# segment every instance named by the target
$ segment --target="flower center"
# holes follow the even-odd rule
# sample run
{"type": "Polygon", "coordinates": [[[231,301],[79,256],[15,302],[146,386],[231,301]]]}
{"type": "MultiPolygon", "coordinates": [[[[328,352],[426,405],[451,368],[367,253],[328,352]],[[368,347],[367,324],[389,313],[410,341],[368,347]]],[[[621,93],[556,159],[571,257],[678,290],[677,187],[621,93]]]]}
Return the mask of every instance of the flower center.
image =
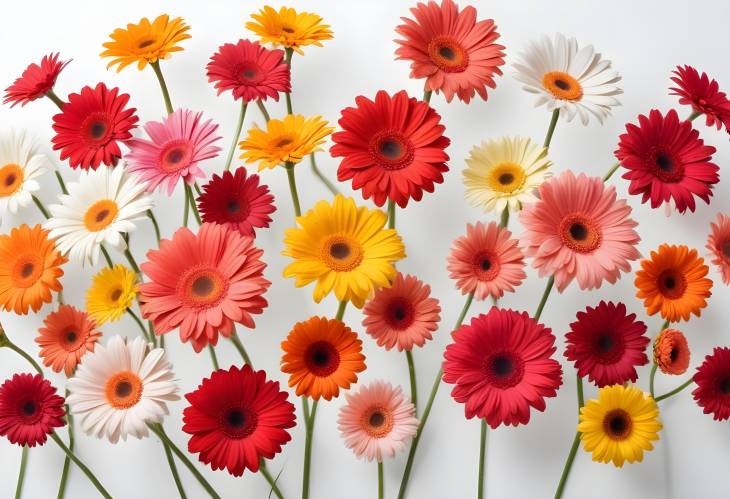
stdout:
{"type": "Polygon", "coordinates": [[[165,173],[173,173],[189,167],[192,161],[193,152],[187,141],[181,140],[175,140],[167,143],[160,154],[159,166],[165,173]]]}
{"type": "Polygon", "coordinates": [[[153,38],[144,38],[138,42],[138,48],[141,49],[147,48],[155,43],[155,39],[153,38]]]}
{"type": "Polygon", "coordinates": [[[224,297],[228,288],[228,283],[219,272],[217,269],[205,267],[194,267],[183,274],[179,282],[178,295],[182,296],[187,305],[192,307],[209,308],[213,306],[217,306],[224,297]]]}
{"type": "Polygon", "coordinates": [[[601,233],[595,223],[588,217],[580,213],[574,213],[564,217],[560,224],[559,233],[563,244],[572,250],[581,253],[589,253],[600,247],[602,239],[601,233]]]}
{"type": "Polygon", "coordinates": [[[730,395],[730,376],[726,376],[722,378],[721,378],[718,383],[718,390],[724,395],[730,395]]]}
{"type": "Polygon", "coordinates": [[[258,418],[256,413],[248,408],[232,407],[222,413],[221,422],[221,426],[228,437],[236,439],[241,439],[247,437],[252,434],[258,425],[258,418]]]}
{"type": "Polygon", "coordinates": [[[474,257],[473,264],[474,274],[479,281],[488,282],[493,280],[498,276],[501,267],[498,256],[494,253],[490,251],[484,251],[477,253],[474,257]]]}
{"type": "Polygon", "coordinates": [[[400,330],[404,330],[408,328],[413,324],[415,316],[413,304],[405,298],[401,297],[395,297],[387,304],[386,315],[386,323],[392,328],[400,330]]]}
{"type": "Polygon", "coordinates": [[[544,74],[543,79],[543,87],[557,99],[571,101],[578,101],[582,99],[583,95],[583,89],[580,83],[572,76],[565,72],[559,71],[552,71],[544,74]]]}
{"type": "Polygon", "coordinates": [[[87,230],[91,232],[97,232],[106,228],[115,220],[119,210],[116,201],[105,199],[97,202],[88,208],[84,216],[84,224],[87,230]]]}
{"type": "Polygon", "coordinates": [[[261,69],[254,61],[245,61],[237,68],[236,72],[239,76],[239,82],[246,84],[254,84],[259,82],[266,75],[262,73],[261,69]]]}
{"type": "Polygon", "coordinates": [[[13,163],[9,163],[0,168],[0,197],[6,197],[11,195],[18,191],[22,184],[24,179],[24,173],[20,165],[13,163]]]}
{"type": "Polygon", "coordinates": [[[340,357],[339,353],[332,344],[326,341],[317,341],[309,346],[306,351],[304,357],[307,368],[314,375],[320,377],[327,377],[336,371],[340,363],[340,357]]]}
{"type": "Polygon", "coordinates": [[[687,287],[687,282],[685,276],[680,272],[675,269],[667,269],[660,274],[657,280],[657,285],[660,293],[666,298],[673,299],[677,299],[682,297],[687,287]]]}
{"type": "Polygon", "coordinates": [[[483,370],[486,376],[486,380],[495,387],[503,389],[511,388],[519,383],[522,379],[524,375],[524,366],[522,360],[516,356],[511,352],[496,352],[487,357],[483,365],[483,370]]]}
{"type": "Polygon", "coordinates": [[[19,288],[28,288],[34,285],[40,278],[43,272],[43,262],[39,255],[33,254],[27,254],[19,257],[16,261],[12,268],[11,279],[14,287],[19,288]]]}
{"type": "Polygon", "coordinates": [[[670,350],[669,357],[671,363],[672,361],[672,363],[676,361],[679,355],[679,349],[675,347],[674,347],[670,350]]]}
{"type": "Polygon", "coordinates": [[[725,258],[730,259],[730,240],[729,240],[722,242],[721,248],[721,252],[725,258]]]}
{"type": "Polygon", "coordinates": [[[239,222],[247,219],[250,210],[248,204],[245,199],[234,198],[230,198],[222,201],[224,209],[226,213],[226,220],[235,222],[239,222]]]}
{"type": "Polygon", "coordinates": [[[113,302],[117,302],[120,298],[122,294],[123,290],[122,289],[117,287],[112,290],[110,294],[110,300],[113,302]]]}
{"type": "Polygon", "coordinates": [[[625,350],[623,340],[621,334],[610,331],[604,331],[594,337],[593,348],[595,360],[599,363],[604,364],[613,364],[619,361],[623,356],[625,350]]]}
{"type": "Polygon", "coordinates": [[[371,438],[382,438],[386,436],[392,431],[394,424],[394,420],[392,412],[385,408],[380,406],[374,406],[363,412],[361,419],[361,426],[364,432],[371,438]]]}
{"type": "Polygon", "coordinates": [[[438,36],[431,40],[428,45],[428,50],[429,56],[434,64],[441,70],[448,73],[459,73],[465,71],[469,64],[469,57],[467,51],[455,40],[448,36],[438,36]]]}
{"type": "Polygon", "coordinates": [[[492,168],[486,180],[490,188],[494,191],[507,194],[510,194],[522,188],[527,178],[527,177],[521,165],[510,162],[503,162],[492,168]]]}
{"type": "Polygon", "coordinates": [[[285,25],[280,29],[284,32],[290,34],[292,34],[296,32],[294,28],[293,28],[289,26],[285,25]]]}
{"type": "Polygon", "coordinates": [[[345,272],[353,270],[362,262],[363,256],[362,249],[358,242],[351,238],[344,236],[332,236],[324,242],[321,253],[322,261],[333,270],[339,272],[345,272]]]}
{"type": "Polygon", "coordinates": [[[22,419],[25,424],[33,424],[39,421],[43,414],[39,409],[38,403],[34,400],[30,400],[26,399],[20,401],[17,407],[17,412],[18,416],[22,419]]]}
{"type": "Polygon", "coordinates": [[[615,409],[606,414],[603,421],[604,431],[610,438],[617,441],[621,441],[627,438],[631,435],[633,423],[630,415],[624,409],[615,409]]]}
{"type": "Polygon", "coordinates": [[[117,373],[110,377],[106,383],[105,390],[105,396],[107,401],[113,408],[121,410],[130,408],[134,406],[140,401],[143,390],[142,382],[138,375],[130,371],[123,371],[117,373]]]}
{"type": "Polygon", "coordinates": [[[411,165],[414,157],[414,147],[410,140],[397,130],[384,130],[372,136],[369,146],[369,150],[374,162],[383,169],[390,171],[403,169],[411,165]]]}
{"type": "Polygon", "coordinates": [[[92,113],[82,122],[81,129],[86,141],[92,145],[100,145],[108,142],[111,137],[113,130],[112,125],[106,113],[100,112],[92,113]]]}
{"type": "Polygon", "coordinates": [[[664,147],[659,147],[652,150],[649,157],[649,169],[662,181],[668,183],[675,183],[681,181],[684,177],[684,166],[682,162],[675,158],[673,154],[664,147]]]}
{"type": "Polygon", "coordinates": [[[273,145],[274,148],[284,148],[292,144],[294,141],[293,137],[289,136],[282,136],[275,139],[273,145]]]}

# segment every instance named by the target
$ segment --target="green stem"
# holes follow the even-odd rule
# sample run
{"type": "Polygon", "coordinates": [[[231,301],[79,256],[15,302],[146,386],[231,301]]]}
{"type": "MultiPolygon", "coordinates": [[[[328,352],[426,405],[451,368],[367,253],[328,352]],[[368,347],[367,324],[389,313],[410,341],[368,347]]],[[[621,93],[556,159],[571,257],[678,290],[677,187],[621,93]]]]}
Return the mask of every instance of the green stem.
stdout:
{"type": "Polygon", "coordinates": [[[433,93],[432,90],[424,90],[423,98],[422,100],[427,103],[430,103],[431,98],[433,93]]]}
{"type": "Polygon", "coordinates": [[[687,121],[691,122],[703,114],[701,111],[696,111],[692,110],[694,111],[688,116],[687,121]]]}
{"type": "Polygon", "coordinates": [[[195,197],[193,193],[190,185],[185,184],[185,188],[187,192],[186,198],[190,205],[191,210],[199,226],[203,224],[195,201],[195,197]]]}
{"type": "Polygon", "coordinates": [[[480,447],[479,462],[477,499],[483,499],[484,495],[484,481],[486,458],[487,436],[488,428],[485,420],[481,419],[480,424],[481,428],[480,433],[480,447]]]}
{"type": "Polygon", "coordinates": [[[510,212],[509,214],[509,205],[506,205],[501,215],[500,222],[500,227],[505,229],[508,225],[510,212]]]}
{"type": "Polygon", "coordinates": [[[44,376],[42,369],[38,363],[27,353],[22,349],[15,344],[6,336],[0,325],[0,336],[3,338],[0,346],[4,346],[8,348],[17,353],[32,365],[39,375],[44,376]]]}
{"type": "Polygon", "coordinates": [[[621,161],[619,161],[615,163],[603,177],[602,179],[604,183],[608,181],[618,169],[621,165],[621,161]]]}
{"type": "Polygon", "coordinates": [[[415,410],[415,414],[417,417],[417,385],[416,374],[413,356],[411,350],[406,350],[406,355],[409,373],[411,396],[411,402],[413,403],[415,410]]]}
{"type": "Polygon", "coordinates": [[[577,374],[577,391],[578,405],[579,413],[580,415],[580,410],[585,404],[584,400],[583,381],[581,376],[577,374]]]}
{"type": "Polygon", "coordinates": [[[377,464],[378,486],[378,499],[384,499],[384,482],[383,465],[382,461],[378,461],[377,464]]]}
{"type": "Polygon", "coordinates": [[[40,200],[36,195],[31,195],[32,199],[45,218],[48,219],[50,218],[50,215],[48,211],[40,200]]]}
{"type": "Polygon", "coordinates": [[[347,300],[344,300],[339,303],[338,308],[336,314],[336,319],[342,321],[344,316],[344,315],[348,302],[347,300]]]}
{"type": "Polygon", "coordinates": [[[62,193],[67,195],[68,193],[65,183],[61,174],[58,170],[54,170],[54,172],[62,192],[62,193]]]}
{"type": "Polygon", "coordinates": [[[20,467],[17,482],[16,484],[15,499],[20,499],[25,479],[29,449],[27,445],[23,445],[22,449],[20,467]]]}
{"type": "Polygon", "coordinates": [[[190,206],[190,202],[189,198],[191,194],[189,188],[189,187],[186,183],[184,186],[184,201],[183,224],[183,228],[188,226],[190,206]]]}
{"type": "Polygon", "coordinates": [[[158,61],[150,63],[157,78],[162,92],[165,105],[168,114],[173,114],[173,109],[168,89],[163,76],[158,59],[158,61]]]}
{"type": "Polygon", "coordinates": [[[309,491],[310,473],[314,423],[318,404],[318,400],[314,400],[312,404],[311,411],[305,423],[305,433],[306,431],[305,446],[304,463],[302,485],[302,499],[309,499],[309,491]]]}
{"type": "Polygon", "coordinates": [[[53,90],[48,90],[45,95],[48,98],[62,111],[65,104],[58,96],[57,96],[53,90]]]}
{"type": "Polygon", "coordinates": [[[654,388],[655,384],[655,377],[658,367],[657,363],[653,363],[652,368],[650,373],[649,384],[649,388],[651,396],[653,397],[655,396],[655,392],[654,388]]]}
{"type": "Polygon", "coordinates": [[[256,102],[259,109],[266,121],[267,123],[271,119],[269,114],[262,100],[257,100],[256,102]]]}
{"type": "Polygon", "coordinates": [[[181,499],[186,499],[187,496],[185,491],[181,480],[179,474],[172,452],[170,448],[167,444],[163,442],[163,446],[167,462],[171,472],[177,489],[181,499]]]}
{"type": "Polygon", "coordinates": [[[553,287],[555,278],[552,275],[548,280],[544,291],[540,301],[537,309],[533,317],[535,321],[539,321],[547,301],[549,295],[553,287]]]}
{"type": "Polygon", "coordinates": [[[278,486],[275,479],[272,476],[267,469],[265,463],[265,461],[262,457],[261,462],[259,469],[261,473],[265,478],[271,487],[272,492],[276,495],[278,499],[284,499],[283,495],[278,486]]]}
{"type": "Polygon", "coordinates": [[[139,276],[141,276],[141,272],[137,263],[130,250],[128,245],[127,244],[124,251],[124,255],[131,267],[134,272],[139,276]]]}
{"type": "Polygon", "coordinates": [[[150,208],[146,213],[148,217],[153,225],[154,230],[156,238],[158,245],[159,246],[161,239],[161,234],[158,222],[152,210],[150,208]]]}
{"type": "Polygon", "coordinates": [[[153,342],[152,337],[148,331],[144,324],[140,318],[131,308],[127,308],[127,313],[132,317],[139,327],[142,332],[145,339],[149,342],[153,342]]]}
{"type": "Polygon", "coordinates": [[[253,365],[250,358],[241,341],[235,329],[230,338],[235,347],[236,348],[246,364],[250,366],[253,370],[253,365]]]}
{"type": "Polygon", "coordinates": [[[395,204],[393,200],[389,199],[387,204],[388,226],[389,229],[394,229],[396,222],[396,211],[395,204]]]}
{"type": "MultiPolygon", "coordinates": [[[[285,50],[285,63],[290,66],[290,74],[291,72],[291,68],[293,52],[293,48],[287,47],[285,50]]],[[[291,95],[291,91],[285,94],[287,112],[289,115],[293,114],[293,111],[291,95]]],[[[290,77],[291,79],[291,74],[290,77]]]]}
{"type": "Polygon", "coordinates": [[[294,207],[295,214],[297,217],[301,216],[301,209],[297,189],[295,176],[294,169],[294,164],[290,162],[286,162],[284,166],[287,173],[288,182],[291,195],[294,207]]]}
{"type": "MultiPolygon", "coordinates": [[[[68,476],[71,462],[70,458],[66,454],[62,471],[61,479],[57,496],[57,499],[64,499],[68,476]]],[[[75,442],[75,438],[73,428],[73,418],[67,403],[65,407],[66,413],[66,419],[69,438],[69,448],[73,453],[75,442]]],[[[68,388],[65,392],[67,399],[69,394],[68,388]]]]}
{"type": "Polygon", "coordinates": [[[220,369],[219,364],[215,350],[215,348],[212,344],[208,344],[208,348],[214,368],[216,371],[220,369]]]}
{"type": "MultiPolygon", "coordinates": [[[[562,495],[574,460],[578,450],[580,442],[580,432],[576,432],[570,451],[562,472],[558,487],[555,493],[555,499],[559,499],[562,495]]],[[[579,413],[584,404],[583,385],[582,377],[577,374],[577,387],[578,405],[579,413]]]]}
{"type": "Polygon", "coordinates": [[[665,394],[655,397],[655,401],[658,402],[673,396],[682,391],[693,383],[694,379],[692,377],[678,387],[671,391],[665,394]]]}
{"type": "Polygon", "coordinates": [[[225,166],[225,170],[228,171],[230,170],[231,162],[238,144],[246,113],[247,107],[247,101],[241,98],[241,107],[239,115],[235,133],[233,139],[226,161],[225,166]]]}
{"type": "Polygon", "coordinates": [[[112,496],[109,494],[89,468],[81,461],[78,458],[63,442],[55,432],[50,434],[51,437],[56,443],[87,477],[105,499],[112,499],[112,496]]]}
{"type": "Polygon", "coordinates": [[[108,267],[110,268],[114,268],[114,265],[108,251],[104,245],[100,245],[100,250],[104,257],[108,267]]]}
{"type": "Polygon", "coordinates": [[[324,176],[324,175],[319,169],[316,162],[315,158],[315,154],[314,152],[310,154],[310,159],[311,167],[313,172],[326,187],[330,191],[332,195],[338,195],[339,191],[332,182],[324,176]]]}
{"type": "Polygon", "coordinates": [[[560,112],[559,108],[553,111],[550,122],[549,127],[544,140],[543,146],[546,150],[550,146],[554,132],[559,116],[560,112]]]}

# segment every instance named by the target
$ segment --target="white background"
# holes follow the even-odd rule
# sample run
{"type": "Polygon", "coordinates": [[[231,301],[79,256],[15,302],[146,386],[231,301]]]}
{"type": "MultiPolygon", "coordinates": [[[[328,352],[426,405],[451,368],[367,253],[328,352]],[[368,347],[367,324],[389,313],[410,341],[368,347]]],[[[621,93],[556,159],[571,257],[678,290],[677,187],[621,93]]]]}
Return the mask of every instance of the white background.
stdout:
{"type": "MultiPolygon", "coordinates": [[[[430,283],[443,308],[443,327],[425,348],[415,352],[421,404],[425,400],[463,299],[446,274],[445,263],[451,241],[465,232],[465,223],[492,219],[464,203],[461,172],[468,149],[482,139],[517,133],[542,141],[550,117],[545,108],[533,109],[533,97],[520,89],[509,67],[529,39],[558,31],[596,47],[622,75],[623,103],[605,125],[559,122],[550,153],[556,171],[571,169],[601,176],[614,162],[612,153],[625,123],[653,107],[666,111],[677,103],[668,93],[670,71],[678,64],[691,64],[709,73],[730,91],[727,31],[730,4],[718,1],[639,1],[475,1],[480,18],[495,18],[507,50],[507,66],[488,102],[447,103],[435,94],[431,104],[442,114],[451,141],[451,169],[444,184],[397,216],[409,257],[398,266],[430,283]]],[[[183,17],[193,27],[182,51],[162,64],[174,105],[200,110],[219,124],[224,149],[229,146],[239,107],[228,94],[216,97],[203,68],[219,45],[252,35],[243,27],[250,13],[264,4],[250,1],[183,1],[107,2],[79,0],[63,2],[5,2],[0,20],[1,87],[8,86],[27,64],[54,50],[74,60],[62,74],[55,90],[61,96],[101,81],[130,93],[142,122],[160,119],[165,109],[152,71],[128,67],[119,75],[97,56],[112,29],[164,12],[183,17]]],[[[378,89],[422,95],[422,81],[409,80],[408,62],[394,60],[394,28],[413,2],[394,0],[362,2],[290,1],[295,8],[317,12],[333,27],[335,38],[294,57],[294,111],[322,115],[333,123],[358,94],[373,96],[378,89]]],[[[656,448],[641,463],[618,468],[593,462],[583,450],[578,453],[565,498],[728,497],[718,478],[726,476],[730,447],[730,425],[702,414],[687,391],[661,405],[665,428],[656,448]]],[[[552,294],[542,319],[555,331],[566,380],[557,397],[548,401],[546,413],[533,413],[529,425],[489,432],[487,498],[551,498],[576,428],[574,369],[563,360],[563,336],[576,311],[603,299],[622,300],[648,324],[652,336],[661,323],[660,317],[647,318],[634,292],[632,275],[624,275],[617,285],[585,293],[572,286],[562,295],[552,294]]],[[[267,295],[270,305],[254,330],[240,331],[256,366],[281,382],[279,344],[294,323],[315,314],[335,315],[334,296],[315,306],[311,299],[312,288],[297,289],[280,275],[288,259],[281,256],[283,230],[292,224],[293,214],[283,169],[262,174],[279,201],[272,229],[259,232],[258,243],[265,249],[266,275],[274,283],[267,295]]],[[[464,419],[463,408],[449,397],[449,387],[442,387],[422,441],[409,488],[411,498],[474,497],[476,485],[479,423],[464,419]]],[[[111,445],[87,436],[78,436],[78,456],[88,462],[116,498],[174,497],[176,493],[160,443],[154,438],[111,445]]],[[[312,499],[376,497],[376,466],[359,460],[343,445],[335,424],[342,398],[320,404],[314,447],[312,499]]],[[[709,207],[702,202],[694,215],[668,217],[630,198],[642,237],[640,249],[644,255],[665,241],[704,249],[710,221],[720,211],[729,212],[730,183],[723,178],[709,207]]],[[[692,370],[715,345],[728,345],[729,293],[713,266],[711,276],[716,282],[708,310],[684,326],[692,348],[692,370]]],[[[53,443],[31,451],[25,497],[55,497],[63,456],[53,443]]],[[[0,129],[29,128],[42,142],[55,163],[59,154],[50,152],[51,118],[57,108],[43,99],[22,108],[0,108],[0,129]]],[[[170,334],[167,344],[183,393],[192,390],[212,369],[207,353],[196,354],[170,334]]],[[[407,387],[405,355],[379,349],[368,336],[363,337],[369,368],[361,377],[363,383],[382,378],[407,387]]],[[[287,498],[299,496],[304,436],[302,425],[293,430],[293,439],[270,466],[275,473],[283,468],[280,484],[287,498]]],[[[223,497],[267,498],[268,488],[262,477],[249,473],[238,479],[200,467],[223,497]]],[[[33,340],[49,305],[36,314],[20,318],[4,312],[0,317],[11,338],[34,355],[39,351],[33,340]]],[[[2,439],[0,443],[0,497],[12,497],[21,449],[2,439]]],[[[532,270],[526,283],[503,301],[503,305],[532,312],[545,285],[532,270]]],[[[81,308],[92,271],[69,263],[64,280],[66,300],[81,308]]],[[[182,190],[169,199],[158,195],[163,235],[168,237],[181,223],[182,190]]],[[[317,182],[306,164],[296,168],[304,208],[328,194],[317,182]]],[[[703,138],[718,149],[715,160],[725,172],[730,154],[727,133],[707,129],[697,120],[703,138]]],[[[385,462],[387,498],[396,495],[405,457],[385,462]]],[[[68,498],[95,497],[95,490],[75,467],[68,488],[68,498]]],[[[182,448],[188,439],[180,432],[183,401],[173,404],[165,428],[182,448]]],[[[142,220],[132,248],[139,262],[154,243],[150,225],[142,220]]],[[[8,350],[0,352],[0,380],[30,367],[8,350]]],[[[3,232],[22,222],[42,221],[32,204],[20,216],[3,220],[3,232]]],[[[105,333],[139,334],[135,324],[128,318],[102,328],[105,333]]],[[[218,349],[222,366],[241,362],[231,344],[224,341],[218,349]]],[[[196,481],[180,466],[189,497],[204,497],[196,481]]],[[[48,205],[58,193],[55,180],[48,174],[41,197],[48,205]]],[[[662,393],[685,380],[658,375],[657,390],[662,393]]],[[[336,161],[321,153],[319,163],[331,179],[335,177],[336,161]]],[[[361,314],[349,307],[345,320],[360,332],[361,314]]],[[[263,121],[254,106],[246,120],[246,127],[263,121]]],[[[283,101],[268,105],[273,117],[284,113],[283,101]]],[[[627,183],[616,176],[611,182],[626,197],[627,183]]],[[[221,169],[221,162],[213,160],[204,165],[209,172],[221,169]]],[[[641,369],[640,386],[648,387],[648,368],[641,369]]],[[[63,163],[62,172],[68,181],[76,175],[63,163]]],[[[486,312],[487,305],[479,302],[471,312],[486,312]]],[[[56,386],[63,388],[63,376],[53,375],[56,386]]],[[[586,396],[593,397],[596,389],[588,386],[586,396]]]]}

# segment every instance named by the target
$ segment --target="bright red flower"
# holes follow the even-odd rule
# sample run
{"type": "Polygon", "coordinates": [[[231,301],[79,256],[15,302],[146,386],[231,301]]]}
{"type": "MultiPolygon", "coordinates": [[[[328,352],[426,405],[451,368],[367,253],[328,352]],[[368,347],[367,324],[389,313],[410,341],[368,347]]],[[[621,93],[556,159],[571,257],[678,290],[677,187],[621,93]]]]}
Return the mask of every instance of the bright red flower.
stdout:
{"type": "Polygon", "coordinates": [[[443,134],[445,128],[440,122],[441,116],[426,103],[408,96],[404,90],[391,96],[382,90],[377,93],[374,101],[362,96],[356,97],[356,107],[345,108],[338,123],[343,130],[332,135],[335,144],[330,150],[333,157],[344,157],[338,168],[338,181],[352,180],[353,189],[361,189],[364,199],[373,198],[375,205],[382,206],[388,198],[404,208],[411,198],[420,201],[424,191],[433,193],[434,185],[443,182],[443,173],[449,170],[445,162],[450,159],[444,150],[451,142],[443,134]]]}
{"type": "Polygon", "coordinates": [[[72,168],[95,169],[102,163],[112,166],[122,155],[118,142],[128,141],[132,136],[130,130],[136,127],[138,119],[135,108],[125,108],[129,100],[129,94],[119,94],[119,88],[108,89],[104,83],[100,83],[94,88],[84,86],[79,93],[70,94],[62,112],[53,117],[56,134],[52,140],[54,150],[61,150],[61,160],[69,159],[69,163],[72,168]]]}
{"type": "Polygon", "coordinates": [[[52,90],[60,73],[70,61],[59,61],[59,53],[53,53],[43,57],[40,64],[32,63],[24,70],[21,76],[14,81],[14,83],[5,89],[6,93],[3,102],[5,104],[12,102],[11,107],[20,104],[23,106],[29,102],[45,96],[48,92],[52,90]]]}
{"type": "Polygon", "coordinates": [[[569,361],[573,361],[580,377],[587,377],[599,387],[636,381],[638,376],[635,366],[646,365],[649,361],[645,351],[650,339],[645,335],[647,328],[643,321],[636,321],[636,314],[628,314],[624,304],[601,301],[597,307],[587,307],[585,311],[576,313],[577,321],[570,324],[571,330],[566,336],[567,344],[565,356],[569,361]]]}
{"type": "Polygon", "coordinates": [[[292,439],[287,429],[295,426],[294,406],[288,400],[288,392],[280,390],[279,382],[267,380],[265,371],[254,371],[246,364],[243,368],[232,367],[228,370],[219,369],[211,374],[210,378],[204,378],[196,390],[185,395],[190,405],[183,410],[183,431],[191,435],[187,450],[192,453],[200,453],[199,460],[216,470],[226,468],[233,476],[241,476],[246,468],[253,472],[258,471],[261,458],[271,459],[282,450],[282,446],[292,439]]]}
{"type": "Polygon", "coordinates": [[[54,428],[65,426],[64,415],[64,398],[56,394],[56,389],[43,376],[24,373],[15,375],[0,386],[0,435],[6,436],[11,443],[31,447],[44,444],[49,434],[53,433],[54,428]]]}
{"type": "Polygon", "coordinates": [[[665,117],[657,110],[652,110],[648,116],[639,115],[639,126],[632,124],[626,124],[627,133],[621,135],[615,155],[627,171],[622,177],[631,181],[629,188],[630,195],[642,194],[642,203],[651,199],[651,207],[655,208],[672,199],[680,213],[684,213],[688,207],[692,213],[695,209],[694,195],[708,203],[712,194],[712,186],[719,181],[718,166],[711,162],[712,154],[716,151],[714,147],[705,145],[699,134],[688,121],[680,121],[676,111],[670,110],[665,117]]]}
{"type": "Polygon", "coordinates": [[[488,314],[481,314],[453,333],[453,343],[447,346],[443,365],[444,381],[456,385],[452,391],[452,397],[458,402],[465,403],[466,418],[478,417],[484,419],[493,429],[502,424],[515,426],[529,422],[531,407],[543,412],[546,406],[544,397],[555,397],[562,382],[562,367],[552,356],[556,349],[554,345],[555,338],[550,329],[538,323],[527,314],[493,307],[488,314]]]}
{"type": "Polygon", "coordinates": [[[730,419],[730,348],[724,347],[716,347],[711,355],[707,355],[702,365],[698,367],[693,379],[698,386],[692,393],[694,398],[705,414],[713,414],[713,419],[720,421],[730,419]]]}
{"type": "Polygon", "coordinates": [[[691,105],[694,112],[705,114],[706,125],[710,127],[715,126],[718,130],[724,125],[726,129],[730,131],[730,103],[725,92],[719,91],[719,85],[715,79],[710,80],[707,74],[703,72],[701,76],[694,67],[686,65],[684,67],[680,66],[673,72],[676,76],[670,78],[679,87],[670,87],[670,94],[680,96],[679,103],[683,105],[691,105]]]}

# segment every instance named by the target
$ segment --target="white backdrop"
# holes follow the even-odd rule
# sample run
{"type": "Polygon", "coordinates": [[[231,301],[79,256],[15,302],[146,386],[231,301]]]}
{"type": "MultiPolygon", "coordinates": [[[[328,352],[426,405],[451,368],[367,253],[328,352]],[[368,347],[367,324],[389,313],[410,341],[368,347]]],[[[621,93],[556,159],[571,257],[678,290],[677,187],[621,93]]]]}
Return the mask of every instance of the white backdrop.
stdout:
{"type": "MultiPolygon", "coordinates": [[[[509,67],[530,38],[557,31],[594,45],[622,75],[622,104],[604,126],[559,122],[549,154],[558,172],[569,168],[601,176],[614,161],[612,153],[625,123],[654,106],[664,111],[677,104],[668,93],[670,71],[678,64],[692,64],[712,75],[730,92],[727,31],[730,4],[708,0],[661,0],[607,3],[599,0],[527,1],[474,1],[481,18],[494,17],[506,48],[507,66],[488,102],[450,103],[435,95],[431,104],[442,114],[450,141],[451,169],[444,184],[399,215],[397,224],[407,245],[408,258],[398,267],[429,282],[442,305],[443,327],[425,348],[415,352],[421,404],[425,399],[463,300],[444,270],[450,242],[464,232],[466,223],[488,218],[464,202],[461,172],[468,149],[482,139],[508,134],[528,135],[541,142],[550,118],[545,108],[533,109],[533,97],[521,90],[509,67]]],[[[243,26],[250,13],[264,4],[251,1],[180,1],[108,2],[75,0],[63,2],[5,2],[0,20],[1,87],[8,86],[27,64],[54,50],[74,60],[62,74],[55,91],[62,96],[102,80],[129,93],[142,122],[162,117],[165,108],[152,70],[107,71],[98,54],[112,29],[164,12],[183,17],[193,27],[182,51],[163,64],[174,105],[200,110],[221,125],[222,147],[228,147],[239,109],[228,93],[218,98],[205,77],[204,65],[220,44],[251,36],[243,26]]],[[[307,47],[305,57],[294,56],[294,111],[322,115],[333,123],[358,94],[373,96],[378,89],[422,95],[422,82],[408,79],[408,63],[394,60],[394,28],[414,1],[404,0],[348,2],[291,0],[289,5],[323,15],[336,34],[323,48],[307,47]]],[[[665,429],[655,450],[646,455],[643,463],[618,468],[591,462],[589,455],[580,450],[564,496],[569,498],[728,497],[718,478],[725,476],[730,455],[730,426],[703,415],[687,391],[661,405],[665,429]]],[[[574,369],[564,361],[565,383],[545,413],[533,413],[529,425],[489,432],[487,496],[495,498],[551,498],[576,428],[574,369]]],[[[240,333],[256,365],[284,383],[286,378],[279,370],[280,343],[294,323],[315,314],[335,314],[334,296],[315,306],[311,299],[312,288],[297,289],[280,275],[287,259],[281,256],[283,230],[292,224],[293,213],[283,169],[263,172],[279,203],[272,229],[259,231],[258,242],[265,250],[270,305],[254,330],[240,333]]],[[[448,387],[442,387],[421,444],[410,486],[409,498],[474,497],[480,424],[464,419],[462,406],[450,399],[448,387]]],[[[115,497],[136,498],[174,497],[176,493],[160,443],[153,438],[112,444],[79,435],[77,450],[115,497]]],[[[317,418],[311,490],[313,499],[367,498],[376,496],[376,464],[361,462],[343,445],[335,425],[342,398],[322,404],[317,418]]],[[[725,179],[718,185],[711,206],[701,204],[694,215],[668,217],[630,198],[640,229],[643,255],[664,241],[704,248],[710,220],[720,211],[729,212],[730,183],[725,179]]],[[[572,286],[562,295],[552,294],[542,319],[555,330],[562,361],[563,336],[576,311],[603,299],[622,300],[649,325],[652,336],[662,321],[657,317],[648,318],[634,294],[633,277],[625,274],[616,286],[585,293],[572,286]]],[[[715,345],[728,345],[729,293],[713,267],[714,293],[702,317],[684,325],[692,350],[692,370],[715,345]]],[[[63,456],[53,443],[32,451],[24,497],[55,497],[63,456]]],[[[44,144],[56,163],[59,155],[50,151],[52,103],[44,99],[22,108],[0,107],[0,129],[29,128],[44,144]]],[[[379,349],[369,337],[363,336],[369,368],[361,377],[363,383],[382,378],[408,386],[405,355],[379,349]]],[[[191,390],[212,370],[207,353],[196,356],[191,347],[169,336],[169,353],[184,393],[191,390]]],[[[272,464],[287,498],[299,496],[304,436],[302,425],[293,430],[293,439],[272,464]]],[[[204,473],[223,497],[266,498],[269,489],[263,478],[248,472],[240,479],[205,468],[204,473]]],[[[38,351],[33,339],[49,305],[36,314],[21,318],[2,312],[0,319],[13,340],[35,355],[38,351]]],[[[0,497],[12,497],[21,449],[0,438],[0,497]]],[[[532,270],[526,283],[502,302],[504,306],[533,311],[545,284],[532,270]]],[[[168,237],[181,223],[182,190],[170,199],[157,195],[163,235],[168,237]]],[[[65,298],[81,308],[91,270],[67,265],[65,298]]],[[[327,194],[305,164],[296,168],[304,208],[327,194]]],[[[715,160],[725,172],[730,154],[727,133],[707,129],[697,119],[703,138],[718,149],[715,160]]],[[[385,463],[386,496],[395,497],[405,459],[404,455],[385,463]]],[[[174,403],[165,427],[180,447],[187,445],[180,418],[185,402],[174,403]]],[[[0,352],[0,380],[29,369],[24,361],[8,350],[0,352]]],[[[67,498],[95,497],[95,491],[78,469],[72,469],[67,498]]],[[[154,243],[150,225],[143,221],[132,247],[139,262],[154,243]]],[[[3,233],[18,223],[42,221],[32,205],[20,216],[3,220],[3,233]]],[[[139,334],[135,325],[127,318],[101,329],[106,333],[139,334]]],[[[218,349],[222,366],[241,362],[232,345],[225,342],[218,349]]],[[[189,497],[204,497],[196,481],[180,467],[189,497]]],[[[50,204],[58,189],[50,174],[39,197],[50,204]]],[[[349,307],[344,319],[360,332],[361,313],[349,307]]],[[[681,381],[659,375],[656,388],[661,394],[681,381]]],[[[320,166],[333,179],[336,161],[321,153],[320,166]]],[[[263,121],[254,106],[246,120],[246,127],[263,121]]],[[[625,197],[627,183],[616,176],[611,181],[625,197]]],[[[283,101],[268,107],[274,116],[284,113],[283,101]]],[[[648,368],[643,368],[639,383],[648,386],[648,368]]],[[[65,163],[61,169],[68,180],[76,176],[65,163]]],[[[476,304],[471,313],[487,311],[487,304],[476,304]]],[[[220,162],[208,161],[207,170],[219,169],[220,162]]],[[[63,376],[53,375],[56,386],[63,387],[63,376]]],[[[586,397],[594,397],[595,388],[588,387],[586,397]]]]}

